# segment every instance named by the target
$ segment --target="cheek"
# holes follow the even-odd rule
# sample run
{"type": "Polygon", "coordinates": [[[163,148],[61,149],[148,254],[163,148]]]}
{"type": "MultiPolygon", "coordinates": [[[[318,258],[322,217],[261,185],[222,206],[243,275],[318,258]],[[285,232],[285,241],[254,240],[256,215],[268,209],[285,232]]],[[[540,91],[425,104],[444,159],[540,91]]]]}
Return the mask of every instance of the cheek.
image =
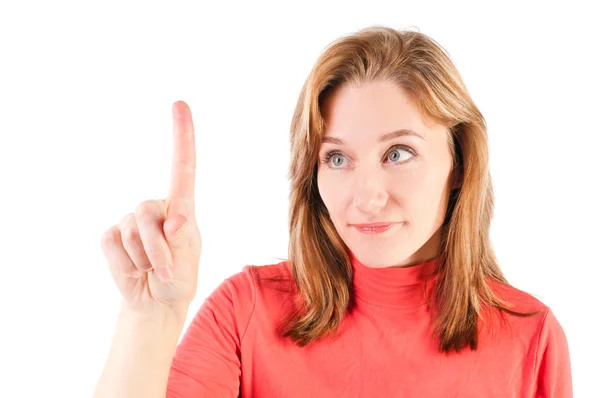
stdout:
{"type": "Polygon", "coordinates": [[[420,201],[426,195],[428,180],[426,173],[418,169],[409,170],[396,174],[391,181],[390,190],[395,196],[403,199],[402,202],[408,201],[409,202],[420,201]]]}
{"type": "Polygon", "coordinates": [[[390,192],[393,196],[396,203],[400,205],[403,211],[408,215],[412,217],[419,218],[419,214],[429,209],[439,196],[438,183],[436,181],[438,177],[428,173],[424,170],[420,169],[416,169],[408,172],[396,175],[390,186],[390,192]]]}
{"type": "Polygon", "coordinates": [[[448,181],[445,176],[435,172],[428,172],[416,172],[405,178],[396,190],[402,201],[402,207],[413,220],[419,220],[426,224],[431,220],[437,219],[444,211],[444,205],[446,199],[444,195],[445,185],[448,181]]]}
{"type": "Polygon", "coordinates": [[[345,192],[344,188],[346,185],[341,177],[336,178],[335,172],[325,172],[327,171],[318,173],[317,178],[318,190],[323,202],[331,214],[335,213],[341,206],[344,199],[345,192]]]}

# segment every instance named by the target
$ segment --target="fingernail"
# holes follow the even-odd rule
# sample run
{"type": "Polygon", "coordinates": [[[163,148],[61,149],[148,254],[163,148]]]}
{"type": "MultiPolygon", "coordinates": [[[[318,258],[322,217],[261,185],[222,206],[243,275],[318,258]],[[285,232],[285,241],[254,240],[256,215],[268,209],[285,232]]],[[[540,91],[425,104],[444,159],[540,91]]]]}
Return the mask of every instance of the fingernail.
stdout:
{"type": "Polygon", "coordinates": [[[169,268],[170,267],[159,267],[161,268],[156,268],[155,271],[156,273],[163,282],[167,282],[171,280],[172,278],[172,274],[169,268]]]}

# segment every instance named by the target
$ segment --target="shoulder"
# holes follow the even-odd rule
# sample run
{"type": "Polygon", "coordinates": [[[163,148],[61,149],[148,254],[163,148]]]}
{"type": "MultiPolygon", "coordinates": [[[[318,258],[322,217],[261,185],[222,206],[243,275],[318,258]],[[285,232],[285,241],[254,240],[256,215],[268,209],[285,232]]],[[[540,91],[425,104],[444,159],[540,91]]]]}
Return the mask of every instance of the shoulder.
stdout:
{"type": "Polygon", "coordinates": [[[522,316],[506,313],[506,318],[511,326],[511,330],[523,337],[527,335],[531,338],[531,342],[539,346],[543,346],[546,338],[550,337],[561,341],[565,340],[563,328],[550,307],[533,294],[525,291],[503,282],[495,280],[490,280],[489,285],[492,291],[502,300],[507,304],[509,310],[520,313],[537,313],[536,315],[528,316],[522,316]]]}
{"type": "Polygon", "coordinates": [[[545,314],[550,308],[533,294],[520,289],[510,284],[489,278],[488,281],[488,285],[493,292],[502,300],[506,301],[509,305],[511,310],[518,312],[534,312],[541,311],[545,314]]]}
{"type": "Polygon", "coordinates": [[[279,285],[286,286],[293,280],[288,261],[284,260],[280,262],[263,265],[245,265],[242,270],[228,277],[225,281],[232,284],[236,288],[249,291],[254,291],[257,289],[262,289],[266,287],[279,285]]]}
{"type": "Polygon", "coordinates": [[[239,306],[245,308],[250,311],[250,317],[258,305],[262,310],[270,306],[270,303],[280,303],[280,301],[288,299],[291,295],[297,291],[293,276],[288,262],[286,260],[276,263],[261,265],[246,265],[238,272],[225,279],[220,287],[229,290],[228,294],[233,302],[239,306]]]}
{"type": "Polygon", "coordinates": [[[534,312],[539,311],[538,315],[530,317],[523,317],[508,315],[511,324],[514,331],[511,335],[518,344],[526,344],[526,360],[530,369],[532,369],[538,391],[536,395],[545,396],[557,396],[572,397],[571,369],[569,347],[564,329],[551,308],[529,293],[502,282],[493,282],[494,290],[500,298],[508,302],[512,305],[511,309],[520,312],[534,312]]]}
{"type": "Polygon", "coordinates": [[[283,292],[288,292],[291,279],[288,264],[283,261],[278,263],[263,265],[246,265],[239,271],[226,278],[206,297],[197,313],[191,326],[198,328],[205,328],[216,323],[223,329],[237,330],[235,334],[241,340],[244,336],[252,319],[256,316],[257,312],[262,313],[281,299],[283,292]]]}
{"type": "MultiPolygon", "coordinates": [[[[545,342],[543,340],[549,336],[553,336],[558,339],[564,339],[564,331],[562,326],[552,309],[546,304],[532,294],[517,288],[509,284],[494,280],[491,284],[493,290],[498,297],[505,301],[510,305],[509,309],[518,312],[526,313],[535,312],[539,312],[538,316],[532,317],[535,321],[536,329],[536,336],[541,343],[545,342]]],[[[528,319],[518,317],[518,319],[528,319]]]]}

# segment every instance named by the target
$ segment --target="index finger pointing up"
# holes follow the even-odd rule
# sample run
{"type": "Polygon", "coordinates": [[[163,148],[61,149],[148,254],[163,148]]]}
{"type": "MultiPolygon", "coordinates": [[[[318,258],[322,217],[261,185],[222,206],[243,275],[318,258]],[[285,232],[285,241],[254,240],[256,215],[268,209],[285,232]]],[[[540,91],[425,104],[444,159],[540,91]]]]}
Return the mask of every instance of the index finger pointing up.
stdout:
{"type": "Polygon", "coordinates": [[[194,206],[195,173],[196,165],[195,133],[190,109],[184,101],[177,101],[172,105],[173,123],[173,139],[174,137],[170,193],[167,200],[170,204],[169,208],[173,211],[188,216],[188,212],[193,212],[194,206]]]}

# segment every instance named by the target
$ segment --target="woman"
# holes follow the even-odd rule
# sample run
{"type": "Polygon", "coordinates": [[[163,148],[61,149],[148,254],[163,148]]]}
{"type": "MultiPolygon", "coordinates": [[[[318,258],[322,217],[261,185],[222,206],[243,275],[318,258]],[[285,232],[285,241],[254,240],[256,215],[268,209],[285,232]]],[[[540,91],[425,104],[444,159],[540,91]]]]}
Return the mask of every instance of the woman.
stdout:
{"type": "Polygon", "coordinates": [[[493,206],[493,191],[489,172],[486,124],[444,48],[422,33],[373,26],[334,41],[319,58],[302,89],[291,124],[290,258],[273,265],[247,267],[227,279],[206,299],[177,347],[190,302],[195,295],[201,243],[194,211],[195,145],[191,115],[184,102],[174,104],[175,148],[171,191],[165,201],[146,201],[103,235],[103,246],[113,276],[124,298],[114,342],[96,391],[96,397],[305,397],[309,396],[330,397],[571,397],[572,391],[569,352],[563,329],[550,309],[536,298],[508,284],[495,257],[489,235],[493,206]]]}

